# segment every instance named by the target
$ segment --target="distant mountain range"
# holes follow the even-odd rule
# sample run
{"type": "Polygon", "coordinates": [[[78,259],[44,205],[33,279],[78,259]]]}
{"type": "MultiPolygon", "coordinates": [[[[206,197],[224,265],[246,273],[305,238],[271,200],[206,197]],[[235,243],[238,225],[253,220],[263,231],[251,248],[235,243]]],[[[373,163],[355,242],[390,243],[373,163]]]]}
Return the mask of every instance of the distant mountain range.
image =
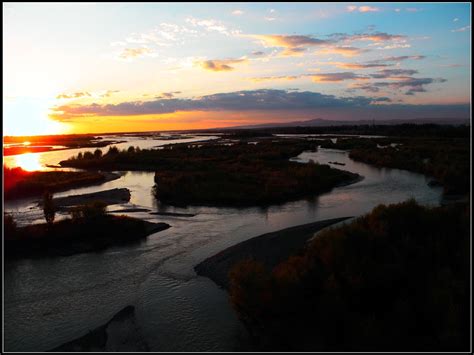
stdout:
{"type": "Polygon", "coordinates": [[[412,124],[426,124],[430,123],[437,124],[464,125],[470,125],[470,119],[466,118],[427,118],[407,119],[385,120],[367,120],[347,121],[327,120],[319,118],[301,121],[294,121],[282,123],[271,123],[254,125],[238,126],[228,127],[224,129],[244,129],[263,128],[286,127],[319,127],[330,126],[353,125],[370,125],[374,124],[379,125],[391,125],[411,123],[412,124]]]}

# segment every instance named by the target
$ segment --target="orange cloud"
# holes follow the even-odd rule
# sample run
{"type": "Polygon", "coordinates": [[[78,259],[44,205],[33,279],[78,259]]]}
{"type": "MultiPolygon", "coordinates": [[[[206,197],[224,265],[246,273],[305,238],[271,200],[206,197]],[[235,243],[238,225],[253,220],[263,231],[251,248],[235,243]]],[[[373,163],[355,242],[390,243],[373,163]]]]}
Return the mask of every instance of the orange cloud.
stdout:
{"type": "Polygon", "coordinates": [[[153,53],[153,52],[150,48],[146,47],[141,47],[137,48],[124,48],[120,54],[119,57],[123,59],[129,59],[144,56],[144,55],[153,53]]]}
{"type": "Polygon", "coordinates": [[[67,94],[63,93],[58,95],[56,98],[59,99],[68,99],[84,97],[89,97],[92,95],[88,92],[77,92],[75,93],[67,94]]]}
{"type": "Polygon", "coordinates": [[[346,7],[347,11],[352,12],[358,11],[362,13],[369,12],[379,12],[380,10],[380,8],[369,6],[356,6],[352,5],[346,7]]]}
{"type": "Polygon", "coordinates": [[[218,72],[219,71],[231,71],[235,69],[232,65],[241,63],[245,63],[249,61],[248,60],[244,58],[240,59],[236,59],[214,60],[209,60],[197,62],[198,65],[207,70],[212,71],[218,72]]]}
{"type": "Polygon", "coordinates": [[[311,36],[301,35],[250,35],[246,37],[257,39],[266,47],[274,47],[285,48],[282,52],[282,56],[301,56],[306,49],[310,47],[326,45],[332,43],[332,41],[315,38],[311,36]]]}
{"type": "Polygon", "coordinates": [[[341,55],[345,57],[352,57],[357,56],[369,51],[369,49],[363,49],[355,47],[351,47],[345,46],[347,47],[333,47],[323,48],[317,51],[317,54],[337,54],[341,55]]]}
{"type": "Polygon", "coordinates": [[[391,64],[375,63],[368,63],[364,64],[360,63],[354,63],[334,62],[323,62],[319,64],[324,64],[336,66],[336,67],[346,69],[351,69],[355,70],[360,69],[377,68],[381,68],[391,66],[391,64]]]}
{"type": "Polygon", "coordinates": [[[312,80],[315,82],[338,82],[346,80],[368,80],[369,78],[365,76],[358,75],[352,72],[342,72],[340,73],[335,73],[317,74],[311,75],[312,80]]]}

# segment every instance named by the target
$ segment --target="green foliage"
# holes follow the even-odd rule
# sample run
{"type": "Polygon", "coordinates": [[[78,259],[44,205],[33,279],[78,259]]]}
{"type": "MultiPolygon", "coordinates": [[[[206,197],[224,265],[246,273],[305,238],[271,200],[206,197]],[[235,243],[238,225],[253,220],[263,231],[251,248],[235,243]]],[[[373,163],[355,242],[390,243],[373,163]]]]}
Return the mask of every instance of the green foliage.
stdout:
{"type": "Polygon", "coordinates": [[[46,191],[43,196],[43,210],[45,219],[48,225],[52,225],[54,221],[56,209],[53,200],[53,196],[50,192],[46,191]]]}
{"type": "Polygon", "coordinates": [[[252,327],[259,327],[258,337],[265,350],[338,351],[466,351],[469,347],[469,285],[470,215],[468,205],[433,208],[422,207],[412,200],[401,204],[377,207],[369,214],[361,217],[346,225],[321,232],[305,250],[277,266],[272,272],[263,270],[256,265],[248,266],[237,265],[231,272],[231,300],[240,317],[252,327]]]}

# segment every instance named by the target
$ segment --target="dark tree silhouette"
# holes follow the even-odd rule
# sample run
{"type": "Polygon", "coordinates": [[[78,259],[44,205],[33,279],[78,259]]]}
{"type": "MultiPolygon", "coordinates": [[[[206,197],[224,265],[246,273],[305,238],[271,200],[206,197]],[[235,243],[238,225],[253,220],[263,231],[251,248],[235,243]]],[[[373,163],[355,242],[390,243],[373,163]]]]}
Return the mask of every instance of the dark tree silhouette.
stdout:
{"type": "Polygon", "coordinates": [[[53,196],[50,192],[46,191],[43,196],[43,210],[45,218],[46,221],[48,225],[52,225],[54,221],[55,217],[55,213],[56,211],[53,200],[53,196]]]}

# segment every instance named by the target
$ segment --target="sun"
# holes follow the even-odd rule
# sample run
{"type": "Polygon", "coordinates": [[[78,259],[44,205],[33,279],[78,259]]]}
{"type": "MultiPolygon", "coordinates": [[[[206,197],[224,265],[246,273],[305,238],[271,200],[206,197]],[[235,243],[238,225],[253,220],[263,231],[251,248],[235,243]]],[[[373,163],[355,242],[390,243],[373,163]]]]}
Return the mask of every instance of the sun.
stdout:
{"type": "Polygon", "coordinates": [[[53,120],[48,117],[49,108],[53,106],[51,100],[17,98],[4,103],[4,114],[3,129],[4,135],[15,136],[49,135],[66,133],[69,129],[68,125],[58,121],[53,120]]]}
{"type": "Polygon", "coordinates": [[[43,170],[42,166],[40,162],[39,155],[38,153],[27,153],[25,154],[15,155],[13,165],[16,166],[21,167],[23,170],[28,171],[34,171],[43,170]]]}

